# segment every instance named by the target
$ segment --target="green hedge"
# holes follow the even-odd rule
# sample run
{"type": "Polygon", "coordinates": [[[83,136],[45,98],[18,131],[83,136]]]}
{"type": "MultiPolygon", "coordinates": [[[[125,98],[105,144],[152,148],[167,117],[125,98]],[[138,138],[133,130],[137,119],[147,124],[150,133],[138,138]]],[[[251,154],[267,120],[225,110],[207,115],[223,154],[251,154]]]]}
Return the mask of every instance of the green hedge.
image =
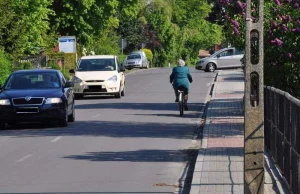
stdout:
{"type": "Polygon", "coordinates": [[[143,48],[145,49],[140,49],[145,52],[147,58],[150,64],[149,63],[150,67],[152,67],[153,55],[152,51],[149,49],[143,48]]]}
{"type": "Polygon", "coordinates": [[[0,85],[2,86],[7,78],[10,74],[12,70],[13,63],[5,54],[1,49],[0,52],[0,85]]]}
{"type": "Polygon", "coordinates": [[[48,53],[49,59],[48,67],[52,68],[53,69],[57,69],[61,70],[61,71],[65,77],[65,78],[69,80],[70,79],[69,70],[71,69],[75,69],[77,64],[76,58],[76,54],[70,53],[48,53]],[[60,67],[57,62],[57,61],[62,60],[64,61],[64,65],[62,69],[60,67]]]}

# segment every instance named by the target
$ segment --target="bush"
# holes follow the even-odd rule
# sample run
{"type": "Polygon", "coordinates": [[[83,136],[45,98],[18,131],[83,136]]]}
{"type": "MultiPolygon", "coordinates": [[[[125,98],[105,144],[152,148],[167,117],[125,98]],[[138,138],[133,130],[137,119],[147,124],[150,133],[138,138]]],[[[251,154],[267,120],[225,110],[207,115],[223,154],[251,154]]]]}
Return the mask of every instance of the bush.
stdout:
{"type": "Polygon", "coordinates": [[[50,66],[51,69],[61,70],[60,66],[56,63],[52,63],[50,66]]]}
{"type": "Polygon", "coordinates": [[[9,59],[1,49],[0,51],[0,85],[3,85],[5,81],[10,74],[12,69],[12,61],[10,60],[9,59]]]}
{"type": "Polygon", "coordinates": [[[147,58],[150,64],[150,67],[152,67],[153,54],[151,50],[149,49],[143,48],[145,49],[140,49],[145,52],[147,58]]]}
{"type": "Polygon", "coordinates": [[[64,75],[65,79],[69,81],[71,76],[70,75],[68,71],[66,70],[62,70],[62,74],[64,75]]]}
{"type": "Polygon", "coordinates": [[[21,68],[24,69],[32,69],[33,67],[32,63],[30,62],[25,62],[21,63],[21,68]]]}
{"type": "Polygon", "coordinates": [[[127,56],[128,55],[117,55],[118,58],[121,64],[123,63],[127,56]]]}

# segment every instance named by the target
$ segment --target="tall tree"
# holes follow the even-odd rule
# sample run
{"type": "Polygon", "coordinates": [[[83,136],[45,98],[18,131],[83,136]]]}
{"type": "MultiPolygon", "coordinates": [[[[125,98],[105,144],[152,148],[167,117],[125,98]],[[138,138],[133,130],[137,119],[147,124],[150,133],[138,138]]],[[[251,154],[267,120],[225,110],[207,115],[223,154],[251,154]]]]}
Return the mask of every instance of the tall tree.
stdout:
{"type": "Polygon", "coordinates": [[[143,37],[144,29],[144,23],[142,18],[140,18],[140,13],[144,7],[145,6],[145,2],[140,0],[122,0],[119,4],[118,13],[118,17],[120,21],[120,24],[117,31],[118,33],[121,37],[120,38],[126,39],[127,45],[128,43],[126,50],[129,52],[133,50],[138,49],[144,41],[144,35],[143,37]]]}
{"type": "Polygon", "coordinates": [[[63,1],[59,0],[55,0],[51,6],[55,13],[51,18],[51,25],[53,30],[57,30],[60,35],[75,35],[80,43],[84,45],[88,45],[94,35],[100,35],[104,31],[112,27],[117,27],[119,23],[117,16],[117,10],[119,2],[118,0],[103,0],[99,1],[95,0],[67,0],[63,1]]]}
{"type": "Polygon", "coordinates": [[[173,12],[172,22],[177,24],[180,28],[180,36],[178,37],[178,41],[182,46],[179,50],[189,55],[193,59],[197,59],[199,49],[207,49],[211,48],[215,44],[220,44],[222,40],[222,28],[218,25],[212,24],[206,20],[210,12],[211,8],[206,0],[191,0],[187,1],[183,0],[172,0],[173,12]]]}
{"type": "MultiPolygon", "coordinates": [[[[43,47],[44,45],[43,35],[47,32],[49,24],[47,20],[48,20],[48,16],[52,11],[48,8],[52,1],[46,0],[18,0],[10,1],[4,0],[0,2],[0,6],[6,6],[3,10],[2,14],[8,14],[6,15],[2,15],[2,19],[4,17],[6,18],[1,22],[5,24],[2,27],[2,38],[1,43],[4,48],[6,52],[13,54],[14,56],[18,56],[26,54],[33,54],[37,52],[38,48],[43,47]]],[[[1,19],[1,13],[0,16],[1,19]]]]}
{"type": "Polygon", "coordinates": [[[176,38],[178,34],[178,29],[177,25],[176,25],[171,22],[172,12],[172,7],[170,1],[156,0],[157,1],[152,1],[146,6],[145,10],[144,15],[148,22],[147,31],[146,32],[151,38],[155,38],[156,35],[158,40],[154,39],[155,43],[147,41],[151,46],[156,45],[154,48],[154,56],[153,63],[157,66],[163,66],[170,62],[175,62],[177,55],[177,45],[176,38]]]}

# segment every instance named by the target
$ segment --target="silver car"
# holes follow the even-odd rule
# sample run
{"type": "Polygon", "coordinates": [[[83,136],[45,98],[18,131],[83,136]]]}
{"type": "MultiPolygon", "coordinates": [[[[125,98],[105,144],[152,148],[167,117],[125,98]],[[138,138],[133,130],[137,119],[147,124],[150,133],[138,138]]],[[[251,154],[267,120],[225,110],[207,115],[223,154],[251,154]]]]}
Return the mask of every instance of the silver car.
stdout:
{"type": "Polygon", "coordinates": [[[237,68],[242,67],[242,64],[241,59],[243,58],[244,54],[243,52],[235,48],[225,48],[218,51],[211,55],[211,56],[200,59],[196,64],[196,69],[200,70],[204,70],[208,72],[213,72],[217,69],[228,68],[237,68]]]}
{"type": "Polygon", "coordinates": [[[149,68],[149,63],[145,55],[141,53],[137,52],[133,53],[132,53],[128,56],[127,57],[124,62],[124,66],[126,69],[139,68],[147,68],[145,69],[149,68]]]}

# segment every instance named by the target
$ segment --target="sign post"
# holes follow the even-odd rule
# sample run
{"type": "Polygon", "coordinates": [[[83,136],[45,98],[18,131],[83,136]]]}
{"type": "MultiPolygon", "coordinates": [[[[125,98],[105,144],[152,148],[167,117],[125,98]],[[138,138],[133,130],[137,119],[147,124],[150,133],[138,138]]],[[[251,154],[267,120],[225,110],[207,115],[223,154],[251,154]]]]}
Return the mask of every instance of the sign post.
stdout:
{"type": "Polygon", "coordinates": [[[59,37],[58,42],[59,40],[59,50],[60,52],[69,53],[77,53],[76,50],[76,37],[74,36],[61,36],[63,37],[59,37]]]}
{"type": "Polygon", "coordinates": [[[75,59],[77,64],[77,56],[76,41],[76,37],[74,36],[62,36],[58,38],[59,46],[59,51],[64,53],[68,53],[75,54],[75,59]]]}
{"type": "Polygon", "coordinates": [[[246,13],[246,43],[245,56],[246,60],[245,69],[245,116],[244,114],[245,122],[244,163],[244,194],[264,194],[264,97],[263,74],[263,58],[264,54],[263,49],[263,25],[264,15],[263,6],[264,8],[263,0],[255,0],[254,3],[258,7],[259,17],[253,21],[251,14],[252,13],[251,0],[246,1],[247,6],[246,13]]]}

